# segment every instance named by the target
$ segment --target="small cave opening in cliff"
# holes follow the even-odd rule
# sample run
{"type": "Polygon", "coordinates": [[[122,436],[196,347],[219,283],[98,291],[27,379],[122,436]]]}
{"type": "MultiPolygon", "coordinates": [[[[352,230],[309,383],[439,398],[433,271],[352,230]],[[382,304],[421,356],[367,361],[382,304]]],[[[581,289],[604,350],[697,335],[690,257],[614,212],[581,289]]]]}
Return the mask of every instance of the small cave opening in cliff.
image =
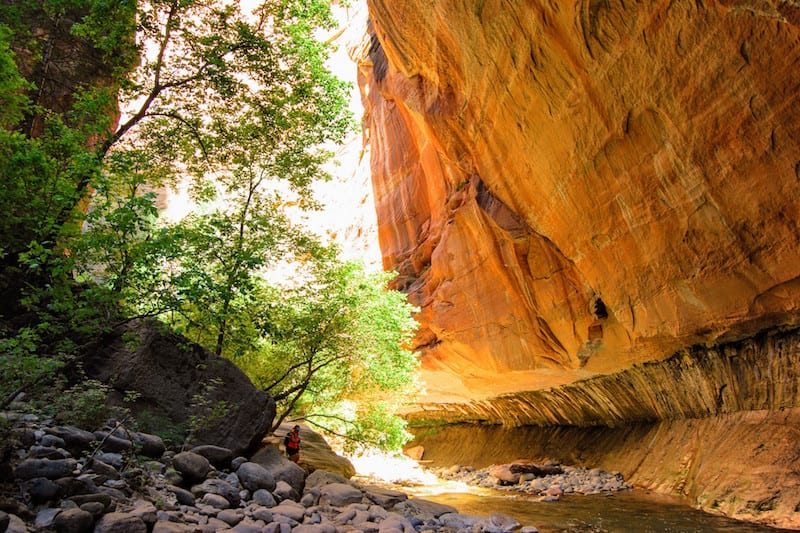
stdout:
{"type": "Polygon", "coordinates": [[[597,297],[592,304],[592,311],[596,319],[600,320],[604,320],[608,318],[608,314],[606,306],[602,299],[597,297]]]}

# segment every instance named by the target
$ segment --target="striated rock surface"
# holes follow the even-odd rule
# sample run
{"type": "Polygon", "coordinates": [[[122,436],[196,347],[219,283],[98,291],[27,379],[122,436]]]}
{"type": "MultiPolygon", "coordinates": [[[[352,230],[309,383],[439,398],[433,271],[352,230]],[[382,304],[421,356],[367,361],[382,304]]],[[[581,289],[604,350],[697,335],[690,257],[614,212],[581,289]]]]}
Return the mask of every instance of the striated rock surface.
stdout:
{"type": "MultiPolygon", "coordinates": [[[[400,285],[423,310],[417,344],[422,353],[428,403],[463,403],[546,388],[628,369],[634,364],[664,359],[684,348],[741,339],[765,329],[797,323],[800,310],[800,7],[794,2],[719,1],[705,2],[505,2],[486,0],[473,3],[370,0],[371,33],[363,44],[359,67],[384,267],[400,271],[400,285]]],[[[614,416],[616,397],[603,404],[604,416],[614,416]]],[[[594,413],[576,413],[590,424],[594,413]]],[[[550,414],[520,414],[530,420],[550,414]]]]}
{"type": "Polygon", "coordinates": [[[467,422],[486,422],[511,426],[537,425],[594,426],[619,426],[629,423],[709,417],[745,411],[779,411],[800,406],[800,330],[766,334],[709,348],[696,346],[683,350],[664,360],[637,364],[615,374],[597,376],[558,387],[499,395],[490,399],[461,403],[421,404],[417,412],[407,414],[410,420],[434,419],[467,422]]]}
{"type": "Polygon", "coordinates": [[[800,475],[800,459],[796,453],[797,425],[800,421],[800,410],[795,408],[782,411],[755,411],[727,414],[712,418],[674,420],[612,428],[600,426],[584,428],[563,426],[510,428],[501,426],[467,424],[420,428],[414,444],[424,446],[426,463],[432,466],[469,465],[479,468],[525,458],[537,461],[555,460],[574,465],[620,472],[626,481],[638,487],[676,496],[693,506],[739,519],[790,529],[800,529],[800,475]]]}

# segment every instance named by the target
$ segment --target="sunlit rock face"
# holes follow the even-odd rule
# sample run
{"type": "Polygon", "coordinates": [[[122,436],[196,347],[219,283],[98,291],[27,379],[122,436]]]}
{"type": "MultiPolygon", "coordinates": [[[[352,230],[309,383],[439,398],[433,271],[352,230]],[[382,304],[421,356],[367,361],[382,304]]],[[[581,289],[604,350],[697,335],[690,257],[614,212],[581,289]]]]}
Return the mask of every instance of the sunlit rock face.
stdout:
{"type": "Polygon", "coordinates": [[[536,390],[621,371],[641,362],[661,360],[690,345],[714,345],[799,321],[800,298],[800,8],[793,2],[718,1],[704,2],[580,2],[483,0],[474,2],[369,0],[372,38],[364,44],[359,67],[384,267],[400,271],[400,285],[421,308],[418,346],[422,354],[428,404],[477,402],[503,394],[536,390]]]}

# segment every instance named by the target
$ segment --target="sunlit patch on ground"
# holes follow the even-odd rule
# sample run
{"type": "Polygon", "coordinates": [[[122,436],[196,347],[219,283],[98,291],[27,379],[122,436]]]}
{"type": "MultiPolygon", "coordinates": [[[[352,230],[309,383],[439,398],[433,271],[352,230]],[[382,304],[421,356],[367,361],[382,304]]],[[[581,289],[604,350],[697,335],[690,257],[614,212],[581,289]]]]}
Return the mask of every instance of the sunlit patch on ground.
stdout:
{"type": "Polygon", "coordinates": [[[399,454],[387,454],[377,451],[370,451],[358,456],[348,457],[357,472],[356,477],[360,478],[369,483],[401,487],[403,491],[419,496],[444,493],[475,492],[475,488],[459,481],[444,480],[425,470],[414,460],[399,454]]]}

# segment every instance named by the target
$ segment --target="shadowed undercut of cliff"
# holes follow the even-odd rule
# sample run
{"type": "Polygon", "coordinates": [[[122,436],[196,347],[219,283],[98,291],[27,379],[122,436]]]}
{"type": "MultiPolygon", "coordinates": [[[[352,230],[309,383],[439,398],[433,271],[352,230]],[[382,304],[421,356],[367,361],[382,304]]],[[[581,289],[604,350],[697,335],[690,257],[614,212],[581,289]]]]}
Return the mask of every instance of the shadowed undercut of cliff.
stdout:
{"type": "MultiPolygon", "coordinates": [[[[691,369],[675,366],[693,346],[718,346],[798,323],[800,295],[800,8],[793,2],[716,1],[708,2],[503,2],[496,0],[469,2],[368,0],[372,26],[358,63],[384,267],[400,272],[399,285],[421,309],[418,339],[427,393],[420,407],[461,405],[476,416],[516,423],[560,419],[561,408],[535,413],[543,391],[600,376],[624,380],[658,360],[677,385],[691,369]]],[[[633,409],[621,392],[606,392],[597,409],[568,415],[585,423],[623,418],[633,409]]],[[[657,417],[681,408],[660,406],[659,392],[638,391],[649,406],[636,408],[657,417]]]]}

